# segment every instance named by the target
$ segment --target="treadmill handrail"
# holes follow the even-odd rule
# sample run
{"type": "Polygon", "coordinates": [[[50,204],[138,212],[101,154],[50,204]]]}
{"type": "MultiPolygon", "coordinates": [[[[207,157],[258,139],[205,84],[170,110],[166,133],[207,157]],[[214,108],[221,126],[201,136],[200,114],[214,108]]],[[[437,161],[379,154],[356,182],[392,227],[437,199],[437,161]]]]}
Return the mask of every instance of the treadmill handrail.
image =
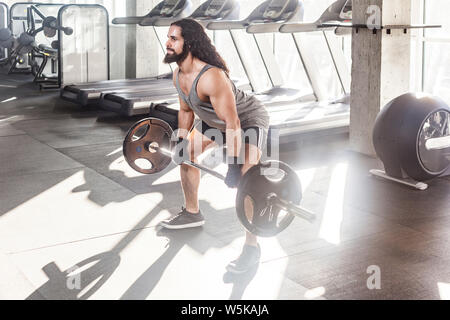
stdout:
{"type": "Polygon", "coordinates": [[[124,25],[133,24],[139,24],[140,21],[146,17],[147,16],[136,16],[132,17],[119,17],[115,18],[112,20],[112,24],[118,25],[119,24],[126,24],[124,25]]]}
{"type": "Polygon", "coordinates": [[[322,24],[319,24],[315,22],[311,22],[309,23],[290,23],[282,24],[279,28],[279,32],[282,33],[312,32],[322,30],[324,29],[318,27],[322,24]]]}
{"type": "Polygon", "coordinates": [[[206,26],[207,29],[212,30],[227,30],[240,29],[244,29],[250,25],[247,21],[243,20],[237,20],[233,21],[227,21],[209,22],[206,26]]]}
{"type": "MultiPolygon", "coordinates": [[[[166,4],[165,1],[162,1],[156,5],[147,15],[141,16],[119,17],[117,17],[112,20],[112,24],[127,24],[125,25],[134,24],[140,24],[143,20],[148,19],[150,19],[156,17],[160,17],[161,10],[164,6],[166,4]]],[[[185,15],[190,14],[190,8],[192,7],[191,0],[186,0],[182,8],[178,10],[176,10],[177,16],[180,16],[184,11],[189,10],[187,14],[185,15]]],[[[169,16],[172,17],[174,16],[169,16]]]]}
{"type": "Polygon", "coordinates": [[[148,22],[146,21],[151,21],[151,24],[142,25],[143,20],[142,22],[138,25],[145,26],[150,26],[163,27],[170,26],[172,23],[177,21],[181,19],[181,17],[156,17],[149,19],[145,19],[146,23],[148,22]]]}

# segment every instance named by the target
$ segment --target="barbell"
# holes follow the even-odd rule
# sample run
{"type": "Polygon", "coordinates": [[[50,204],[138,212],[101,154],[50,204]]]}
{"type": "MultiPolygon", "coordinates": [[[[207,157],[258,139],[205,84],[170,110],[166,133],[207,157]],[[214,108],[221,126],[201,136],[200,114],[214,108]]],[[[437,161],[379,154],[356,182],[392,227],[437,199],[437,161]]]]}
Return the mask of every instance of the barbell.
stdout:
{"type": "MultiPolygon", "coordinates": [[[[236,200],[236,210],[238,218],[246,230],[258,236],[265,237],[276,236],[290,225],[296,216],[311,222],[315,221],[317,215],[299,206],[302,199],[302,189],[300,180],[294,170],[288,165],[280,161],[266,161],[254,166],[240,179],[236,200]],[[247,216],[245,208],[250,204],[253,209],[247,216]]],[[[136,171],[143,174],[156,174],[167,168],[171,163],[174,156],[172,150],[177,139],[173,135],[173,130],[167,122],[156,118],[147,118],[136,123],[130,128],[123,143],[123,153],[126,161],[136,171]]],[[[225,176],[213,170],[189,160],[185,160],[181,163],[194,167],[219,179],[225,180],[225,176]]]]}

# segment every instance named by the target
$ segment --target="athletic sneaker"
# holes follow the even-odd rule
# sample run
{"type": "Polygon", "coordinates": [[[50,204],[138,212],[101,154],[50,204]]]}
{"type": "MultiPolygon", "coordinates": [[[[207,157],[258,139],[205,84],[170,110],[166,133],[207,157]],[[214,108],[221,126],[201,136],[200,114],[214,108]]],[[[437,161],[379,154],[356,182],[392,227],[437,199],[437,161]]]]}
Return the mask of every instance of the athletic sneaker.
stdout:
{"type": "Polygon", "coordinates": [[[261,255],[261,251],[259,243],[257,247],[254,246],[244,245],[241,255],[235,260],[230,263],[226,268],[228,272],[236,274],[240,274],[244,273],[248,271],[259,264],[261,255]]]}
{"type": "Polygon", "coordinates": [[[187,212],[184,207],[181,212],[172,218],[162,221],[159,225],[168,229],[182,229],[199,227],[204,225],[205,221],[203,216],[200,211],[198,214],[194,214],[187,212]]]}

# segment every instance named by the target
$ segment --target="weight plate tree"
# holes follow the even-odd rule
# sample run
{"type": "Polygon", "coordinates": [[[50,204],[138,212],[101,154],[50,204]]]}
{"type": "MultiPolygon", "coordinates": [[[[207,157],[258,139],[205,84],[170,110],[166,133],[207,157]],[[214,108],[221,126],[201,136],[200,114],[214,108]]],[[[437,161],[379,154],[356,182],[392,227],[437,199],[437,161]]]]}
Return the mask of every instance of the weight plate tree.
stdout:
{"type": "Polygon", "coordinates": [[[450,168],[450,108],[442,99],[429,95],[408,93],[396,98],[386,105],[377,118],[373,133],[373,141],[376,152],[384,165],[387,175],[398,179],[411,178],[417,181],[427,181],[443,175],[450,168]]]}

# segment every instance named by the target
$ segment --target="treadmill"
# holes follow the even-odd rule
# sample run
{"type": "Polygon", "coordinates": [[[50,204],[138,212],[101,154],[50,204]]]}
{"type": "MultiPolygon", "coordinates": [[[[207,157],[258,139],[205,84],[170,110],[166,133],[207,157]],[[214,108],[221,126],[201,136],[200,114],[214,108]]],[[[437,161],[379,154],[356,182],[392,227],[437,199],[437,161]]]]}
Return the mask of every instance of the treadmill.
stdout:
{"type": "MultiPolygon", "coordinates": [[[[298,50],[301,50],[301,33],[318,31],[323,32],[345,95],[343,99],[332,101],[321,100],[311,103],[301,103],[293,105],[286,105],[281,108],[267,107],[271,118],[271,129],[277,129],[279,134],[285,141],[289,141],[293,136],[293,139],[300,134],[323,132],[340,133],[345,133],[349,131],[350,117],[350,83],[351,81],[349,68],[346,66],[345,59],[342,53],[342,48],[337,45],[332,43],[332,39],[325,31],[336,30],[336,27],[331,27],[327,25],[331,22],[342,22],[351,19],[352,8],[351,4],[351,0],[337,0],[327,9],[317,21],[310,23],[290,23],[284,24],[279,28],[280,32],[292,34],[298,50]]],[[[248,27],[248,32],[259,32],[264,30],[257,25],[248,27]]],[[[309,73],[310,77],[320,78],[320,74],[317,71],[309,73]]]]}
{"type": "MultiPolygon", "coordinates": [[[[240,26],[239,29],[243,29],[253,21],[263,21],[266,19],[274,19],[280,23],[286,22],[301,21],[303,16],[303,7],[300,0],[268,0],[259,6],[253,12],[246,20],[236,20],[240,14],[236,8],[236,1],[210,0],[205,3],[197,10],[190,17],[205,25],[209,30],[211,25],[217,26],[212,30],[230,30],[228,28],[230,21],[236,23],[240,26]],[[215,15],[210,13],[216,11],[215,15]]],[[[265,67],[274,88],[259,95],[258,98],[265,103],[269,104],[274,103],[283,103],[287,101],[302,101],[305,95],[296,89],[282,87],[283,80],[278,66],[272,51],[264,40],[255,38],[258,43],[259,52],[263,57],[265,67]]],[[[105,94],[102,98],[100,104],[103,109],[119,112],[125,115],[130,116],[142,114],[146,114],[149,108],[154,102],[154,92],[117,93],[105,94]]],[[[243,66],[251,85],[251,89],[255,89],[255,80],[254,73],[248,72],[246,63],[243,59],[244,55],[239,47],[237,39],[233,38],[234,43],[243,66]]],[[[148,26],[164,26],[166,21],[161,19],[144,18],[139,25],[148,26]]],[[[178,102],[178,95],[169,95],[166,102],[170,104],[178,102]]],[[[160,103],[162,96],[158,95],[155,102],[160,103]]],[[[314,100],[308,95],[307,100],[314,100]]],[[[240,88],[240,82],[235,85],[240,88]]],[[[232,37],[236,36],[231,32],[232,37]]]]}
{"type": "Polygon", "coordinates": [[[277,62],[274,55],[273,50],[265,37],[254,33],[253,37],[271,84],[271,88],[269,90],[256,88],[260,70],[252,67],[253,58],[245,54],[246,49],[244,44],[238,38],[250,25],[257,24],[272,26],[276,32],[283,23],[294,22],[300,22],[303,20],[304,10],[303,4],[301,0],[267,0],[254,9],[247,18],[240,20],[231,20],[208,23],[207,28],[211,30],[227,30],[232,38],[243,68],[253,87],[253,91],[259,100],[266,105],[273,105],[298,102],[303,101],[313,101],[315,97],[309,94],[305,95],[303,91],[298,89],[290,88],[284,86],[284,80],[277,62]]]}
{"type": "MultiPolygon", "coordinates": [[[[288,23],[284,24],[279,28],[279,32],[284,33],[290,33],[292,36],[301,57],[302,55],[302,41],[303,43],[302,33],[313,32],[317,31],[322,32],[327,45],[338,77],[344,94],[348,96],[350,92],[351,80],[349,68],[342,53],[342,44],[335,41],[336,37],[330,35],[327,31],[335,31],[335,35],[349,35],[349,33],[339,32],[336,27],[330,27],[329,24],[342,23],[347,22],[352,20],[352,0],[337,0],[328,7],[316,22],[306,23],[288,23]]],[[[263,26],[257,25],[248,27],[246,32],[253,33],[257,33],[266,32],[263,26]]],[[[314,72],[308,72],[308,77],[315,77],[314,72]]],[[[317,100],[322,100],[319,96],[317,100]]]]}
{"type": "MultiPolygon", "coordinates": [[[[100,103],[102,109],[119,113],[126,116],[131,116],[148,114],[150,106],[162,103],[175,104],[179,102],[178,94],[171,79],[169,83],[166,82],[160,83],[157,86],[151,85],[147,88],[138,88],[131,90],[125,90],[121,92],[112,92],[103,94],[100,103]]],[[[189,17],[204,25],[214,21],[237,18],[239,15],[240,8],[236,0],[208,0],[197,8],[189,17]]],[[[167,17],[146,17],[138,23],[142,26],[151,26],[155,27],[166,26],[179,19],[167,17]]],[[[239,88],[244,83],[235,82],[239,88]]],[[[135,23],[138,19],[132,18],[135,23]]]]}
{"type": "MultiPolygon", "coordinates": [[[[151,86],[156,89],[157,87],[168,88],[172,83],[172,73],[153,77],[136,79],[114,80],[107,80],[81,84],[67,85],[62,88],[60,92],[60,97],[65,100],[84,106],[99,104],[102,94],[114,92],[120,92],[134,90],[147,90],[151,86]]],[[[157,5],[147,16],[137,17],[117,18],[113,19],[113,24],[135,24],[145,18],[161,18],[177,20],[187,16],[192,12],[191,0],[164,0],[157,5]]],[[[174,93],[174,90],[170,90],[166,89],[163,93],[168,94],[174,93]]],[[[161,46],[163,45],[157,38],[161,46]]]]}
{"type": "MultiPolygon", "coordinates": [[[[263,46],[263,42],[258,41],[257,35],[265,33],[275,33],[285,26],[304,26],[305,32],[322,31],[326,41],[345,96],[341,99],[334,101],[328,101],[321,85],[320,74],[314,64],[312,55],[307,53],[305,49],[306,42],[297,34],[292,33],[296,47],[314,94],[313,98],[308,101],[301,98],[283,100],[283,93],[286,89],[276,85],[270,90],[254,95],[264,103],[269,113],[271,130],[276,130],[284,142],[295,140],[298,135],[313,132],[324,131],[339,133],[348,131],[349,121],[349,108],[350,72],[340,47],[325,31],[336,30],[325,26],[325,22],[348,20],[351,9],[351,0],[338,0],[327,9],[318,20],[312,23],[286,21],[282,18],[289,13],[296,5],[301,7],[301,17],[303,17],[303,8],[300,2],[296,0],[272,0],[264,3],[254,10],[248,18],[241,21],[233,21],[211,22],[206,28],[213,30],[229,29],[234,40],[236,36],[235,30],[245,30],[254,36],[266,66],[269,72],[271,56],[263,46]]],[[[248,78],[255,77],[253,73],[247,72],[248,78]]],[[[244,67],[251,63],[242,60],[244,67]]],[[[244,50],[236,45],[238,51],[244,50]]]]}

